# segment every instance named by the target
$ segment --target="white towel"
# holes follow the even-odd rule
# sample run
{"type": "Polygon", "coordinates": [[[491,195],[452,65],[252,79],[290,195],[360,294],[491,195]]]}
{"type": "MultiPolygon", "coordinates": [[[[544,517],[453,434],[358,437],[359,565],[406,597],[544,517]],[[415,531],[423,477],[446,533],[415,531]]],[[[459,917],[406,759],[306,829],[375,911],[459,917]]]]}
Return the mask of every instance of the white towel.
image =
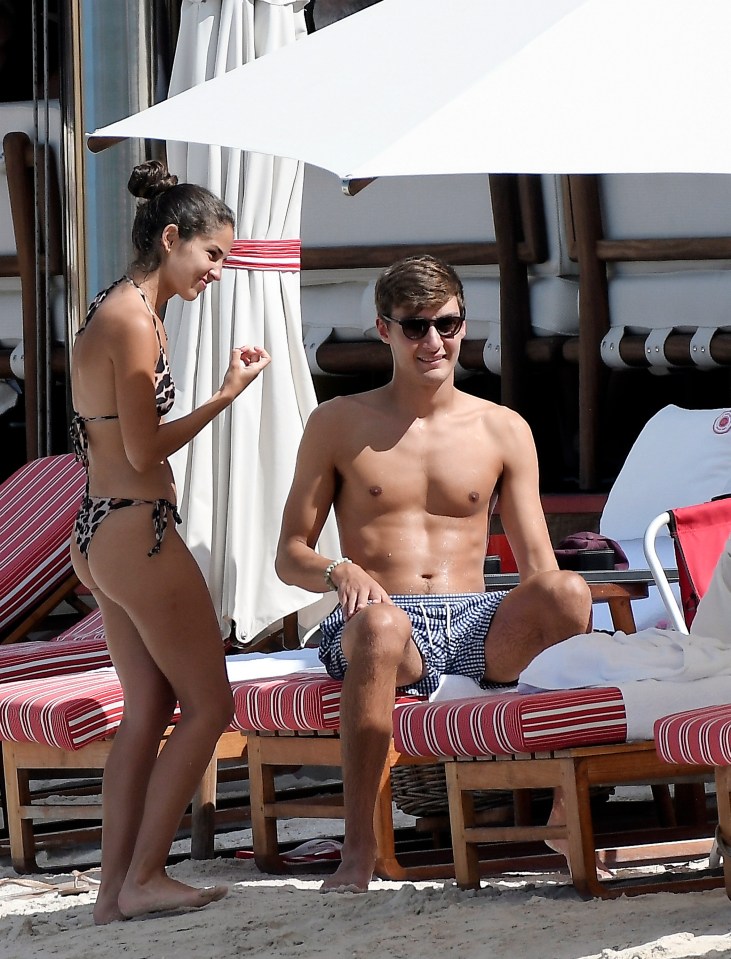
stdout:
{"type": "Polygon", "coordinates": [[[226,657],[226,665],[229,682],[252,679],[266,678],[304,671],[312,672],[314,676],[325,671],[318,658],[317,649],[304,649],[267,654],[255,653],[246,653],[226,657]]]}
{"type": "Polygon", "coordinates": [[[731,700],[731,685],[727,676],[722,676],[696,680],[691,682],[676,682],[656,680],[652,679],[618,684],[622,694],[625,706],[627,726],[627,741],[641,741],[653,738],[653,727],[656,720],[673,713],[702,707],[726,704],[731,700]]]}
{"type": "Polygon", "coordinates": [[[663,716],[689,709],[731,703],[731,538],[721,556],[707,591],[701,601],[689,635],[670,629],[648,628],[629,635],[622,632],[612,634],[598,633],[575,636],[544,651],[521,673],[521,684],[546,689],[609,685],[618,685],[624,698],[628,727],[627,740],[652,739],[654,721],[663,716]]]}
{"type": "Polygon", "coordinates": [[[620,631],[613,634],[597,632],[574,636],[543,651],[520,674],[521,683],[546,689],[619,684],[623,682],[651,679],[682,683],[722,675],[731,676],[731,646],[718,638],[695,635],[688,636],[671,629],[649,628],[630,635],[620,631]]]}
{"type": "Polygon", "coordinates": [[[446,701],[494,695],[498,692],[503,693],[514,693],[518,691],[518,687],[511,687],[503,689],[484,689],[474,680],[466,676],[449,674],[441,676],[436,690],[429,697],[430,702],[446,701]]]}
{"type": "Polygon", "coordinates": [[[678,683],[731,674],[731,537],[721,555],[706,593],[701,601],[688,636],[672,629],[648,628],[629,635],[619,631],[613,634],[598,632],[572,637],[542,652],[521,674],[521,681],[541,688],[564,688],[578,686],[611,684],[644,679],[667,680],[678,683]]]}

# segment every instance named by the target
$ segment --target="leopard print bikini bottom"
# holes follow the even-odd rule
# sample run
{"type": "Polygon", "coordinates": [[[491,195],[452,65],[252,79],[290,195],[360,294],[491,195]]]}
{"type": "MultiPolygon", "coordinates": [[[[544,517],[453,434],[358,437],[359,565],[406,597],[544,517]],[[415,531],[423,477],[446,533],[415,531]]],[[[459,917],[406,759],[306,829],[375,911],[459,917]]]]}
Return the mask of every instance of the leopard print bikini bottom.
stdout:
{"type": "Polygon", "coordinates": [[[163,498],[152,500],[92,496],[87,493],[83,498],[74,528],[75,539],[81,553],[87,558],[92,538],[101,524],[112,511],[128,507],[147,505],[152,506],[152,520],[155,537],[155,544],[148,553],[150,557],[159,553],[168,523],[169,514],[173,517],[176,524],[180,524],[182,520],[175,505],[163,498]]]}

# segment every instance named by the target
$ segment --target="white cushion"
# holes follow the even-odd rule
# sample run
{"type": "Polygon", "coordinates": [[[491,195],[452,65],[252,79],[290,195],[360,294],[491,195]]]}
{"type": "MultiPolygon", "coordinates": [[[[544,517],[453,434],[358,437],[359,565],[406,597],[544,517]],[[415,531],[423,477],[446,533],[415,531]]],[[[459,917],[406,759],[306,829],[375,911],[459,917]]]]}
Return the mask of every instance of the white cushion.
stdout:
{"type": "Polygon", "coordinates": [[[714,496],[731,491],[731,409],[688,410],[672,405],[662,409],[649,420],[637,438],[609,494],[600,522],[600,533],[620,541],[642,537],[650,521],[665,510],[707,501],[714,496]]]}
{"type": "Polygon", "coordinates": [[[691,332],[699,326],[723,328],[731,328],[731,271],[722,269],[717,270],[689,271],[668,274],[628,275],[614,277],[609,285],[609,303],[612,326],[626,327],[629,332],[645,332],[649,329],[677,329],[691,332]]]}
{"type": "Polygon", "coordinates": [[[729,212],[731,208],[731,178],[725,175],[693,174],[654,174],[637,174],[605,175],[601,176],[601,197],[605,236],[611,238],[641,238],[707,236],[725,236],[729,234],[729,212]]]}

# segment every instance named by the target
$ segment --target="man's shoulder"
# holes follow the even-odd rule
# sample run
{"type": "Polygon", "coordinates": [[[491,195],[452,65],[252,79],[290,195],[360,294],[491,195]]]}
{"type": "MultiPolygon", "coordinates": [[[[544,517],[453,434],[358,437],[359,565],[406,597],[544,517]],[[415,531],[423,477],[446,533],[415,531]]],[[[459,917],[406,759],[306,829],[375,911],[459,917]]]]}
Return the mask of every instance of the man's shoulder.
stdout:
{"type": "Polygon", "coordinates": [[[336,396],[319,404],[316,411],[320,416],[336,418],[353,415],[355,409],[374,408],[380,404],[380,389],[336,396]]]}
{"type": "Polygon", "coordinates": [[[525,422],[521,416],[511,408],[489,400],[459,391],[460,402],[464,411],[484,417],[486,423],[507,428],[514,427],[525,422]]]}

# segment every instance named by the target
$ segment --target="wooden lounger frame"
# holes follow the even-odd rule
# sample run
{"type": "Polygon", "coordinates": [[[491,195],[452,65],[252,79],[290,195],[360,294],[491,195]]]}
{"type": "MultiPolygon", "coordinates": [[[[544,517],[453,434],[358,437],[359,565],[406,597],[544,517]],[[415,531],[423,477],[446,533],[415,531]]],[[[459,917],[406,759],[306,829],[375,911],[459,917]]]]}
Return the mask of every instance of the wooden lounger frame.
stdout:
{"type": "MultiPolygon", "coordinates": [[[[63,802],[45,803],[33,802],[29,787],[32,772],[46,779],[51,771],[58,776],[67,770],[97,772],[103,771],[112,743],[112,738],[92,742],[78,751],[67,751],[55,746],[35,743],[4,741],[2,747],[10,854],[13,867],[19,873],[37,872],[36,855],[37,839],[34,832],[34,822],[58,820],[102,820],[101,805],[63,802]]],[[[204,859],[213,857],[218,763],[223,760],[243,758],[246,753],[247,737],[238,731],[228,731],[219,738],[215,754],[194,797],[191,814],[191,858],[204,859]]],[[[171,729],[160,744],[163,748],[171,729]]]]}

